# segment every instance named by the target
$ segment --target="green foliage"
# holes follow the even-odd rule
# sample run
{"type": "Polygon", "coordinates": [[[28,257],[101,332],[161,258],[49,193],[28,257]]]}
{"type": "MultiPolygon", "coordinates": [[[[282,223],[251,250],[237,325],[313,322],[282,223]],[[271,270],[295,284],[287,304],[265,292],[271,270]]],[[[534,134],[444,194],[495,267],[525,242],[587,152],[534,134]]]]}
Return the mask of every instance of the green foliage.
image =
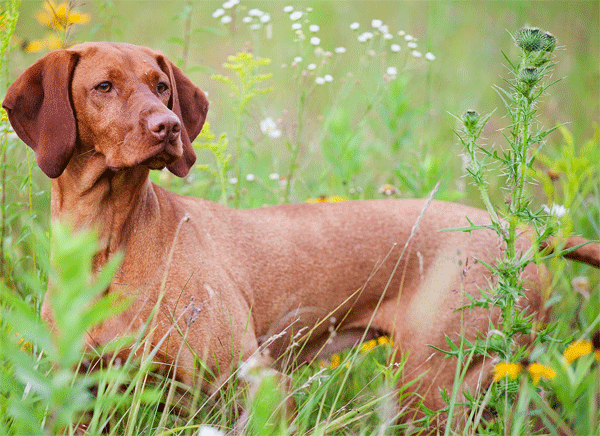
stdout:
{"type": "Polygon", "coordinates": [[[120,256],[113,257],[93,281],[90,268],[97,249],[96,237],[91,234],[73,234],[64,226],[58,224],[53,227],[52,250],[53,255],[47,303],[54,322],[52,327],[41,322],[35,309],[4,286],[2,290],[3,311],[0,317],[2,324],[0,347],[0,358],[3,367],[4,383],[8,374],[15,379],[1,386],[7,418],[4,424],[8,434],[27,432],[42,434],[48,431],[55,434],[77,422],[83,412],[92,408],[93,398],[88,391],[97,379],[87,374],[77,374],[77,366],[81,364],[87,332],[95,325],[123,310],[124,304],[119,295],[114,293],[99,297],[108,286],[119,265],[120,256]],[[25,350],[17,344],[23,341],[29,344],[25,350]]]}
{"type": "Polygon", "coordinates": [[[208,171],[218,178],[221,191],[221,203],[227,206],[227,195],[226,172],[229,166],[231,155],[226,153],[228,142],[226,133],[221,134],[217,142],[214,142],[215,136],[210,129],[210,124],[206,122],[200,134],[193,144],[199,150],[208,150],[213,156],[215,161],[216,169],[212,169],[208,164],[197,165],[196,168],[204,171],[208,171]]]}

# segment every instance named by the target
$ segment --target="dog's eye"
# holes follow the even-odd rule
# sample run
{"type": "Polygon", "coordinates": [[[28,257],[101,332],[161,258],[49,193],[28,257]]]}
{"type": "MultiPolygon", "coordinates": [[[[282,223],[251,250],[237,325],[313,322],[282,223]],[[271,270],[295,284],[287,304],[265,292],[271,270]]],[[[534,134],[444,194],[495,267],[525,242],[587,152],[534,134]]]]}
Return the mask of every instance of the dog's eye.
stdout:
{"type": "Polygon", "coordinates": [[[112,83],[108,81],[103,81],[105,82],[102,82],[95,87],[95,89],[103,93],[107,93],[111,91],[112,89],[112,83]]]}
{"type": "Polygon", "coordinates": [[[163,82],[159,82],[157,86],[157,91],[160,93],[162,93],[168,90],[168,86],[163,82]]]}

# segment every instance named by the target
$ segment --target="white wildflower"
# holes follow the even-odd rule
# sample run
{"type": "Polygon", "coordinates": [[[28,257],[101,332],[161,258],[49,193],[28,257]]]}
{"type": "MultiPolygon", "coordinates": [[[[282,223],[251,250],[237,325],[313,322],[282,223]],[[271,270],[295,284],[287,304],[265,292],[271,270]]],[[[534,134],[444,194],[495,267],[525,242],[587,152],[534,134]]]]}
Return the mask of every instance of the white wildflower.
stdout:
{"type": "Polygon", "coordinates": [[[397,44],[392,44],[390,47],[391,51],[394,52],[399,52],[401,50],[401,46],[397,44]]]}
{"type": "Polygon", "coordinates": [[[404,37],[405,41],[410,41],[414,40],[414,37],[412,35],[408,34],[404,35],[404,37]]]}
{"type": "Polygon", "coordinates": [[[234,7],[232,6],[236,6],[234,5],[237,4],[231,1],[228,1],[222,4],[222,8],[226,9],[230,9],[234,7]]]}
{"type": "Polygon", "coordinates": [[[260,17],[260,21],[263,23],[268,23],[271,19],[271,18],[270,14],[266,13],[260,17]]]}
{"type": "Polygon", "coordinates": [[[247,17],[243,17],[242,20],[244,23],[248,23],[252,22],[253,18],[249,16],[245,16],[247,17]]]}
{"type": "Polygon", "coordinates": [[[315,81],[318,85],[322,85],[326,83],[325,78],[321,77],[317,77],[315,80],[315,81]]]}
{"type": "Polygon", "coordinates": [[[430,52],[428,52],[425,54],[425,58],[430,61],[434,61],[436,58],[436,56],[430,52]]]}
{"type": "Polygon", "coordinates": [[[238,183],[238,179],[236,177],[232,177],[228,179],[228,182],[231,184],[236,184],[238,183]]]}
{"type": "Polygon", "coordinates": [[[287,13],[291,13],[294,9],[293,6],[285,6],[283,9],[283,11],[287,13]]]}
{"type": "Polygon", "coordinates": [[[313,8],[311,7],[307,7],[306,10],[308,12],[312,12],[313,10],[313,8]]]}
{"type": "Polygon", "coordinates": [[[389,33],[389,26],[387,25],[382,25],[378,27],[378,30],[383,34],[389,33]]]}
{"type": "Polygon", "coordinates": [[[422,57],[422,53],[420,51],[414,50],[411,53],[414,57],[418,58],[422,57]]]}
{"type": "Polygon", "coordinates": [[[398,33],[399,36],[402,36],[406,35],[406,32],[402,30],[401,29],[398,33]]]}
{"type": "Polygon", "coordinates": [[[297,63],[303,62],[301,61],[303,60],[302,57],[298,56],[294,58],[293,61],[297,63]]]}
{"type": "Polygon", "coordinates": [[[232,17],[228,15],[221,17],[221,23],[226,24],[231,23],[232,21],[232,17]]]}
{"type": "Polygon", "coordinates": [[[393,39],[393,35],[389,33],[384,33],[383,36],[384,39],[389,40],[393,39]]]}
{"type": "Polygon", "coordinates": [[[280,176],[279,175],[278,173],[273,173],[269,174],[269,179],[272,180],[278,180],[280,176]]]}
{"type": "Polygon", "coordinates": [[[248,14],[249,16],[258,17],[262,16],[265,13],[259,9],[253,8],[248,11],[248,14]]]}
{"type": "Polygon", "coordinates": [[[220,430],[210,426],[205,425],[201,425],[198,429],[197,436],[225,436],[225,433],[220,430]]]}
{"type": "Polygon", "coordinates": [[[277,125],[273,119],[271,117],[267,117],[267,118],[260,122],[260,128],[263,133],[264,134],[272,138],[279,138],[281,135],[281,130],[277,129],[277,125]]]}
{"type": "Polygon", "coordinates": [[[303,12],[299,11],[295,11],[291,13],[290,16],[289,16],[292,21],[295,21],[303,17],[303,12]]]}
{"type": "Polygon", "coordinates": [[[386,74],[390,76],[394,76],[394,78],[397,74],[397,68],[395,67],[388,67],[386,70],[386,74]]]}
{"type": "Polygon", "coordinates": [[[360,42],[365,42],[373,38],[373,33],[371,32],[365,32],[358,36],[359,43],[360,42]]]}
{"type": "Polygon", "coordinates": [[[250,181],[255,181],[256,178],[254,174],[250,173],[246,175],[246,180],[252,182],[250,181]]]}
{"type": "Polygon", "coordinates": [[[383,24],[382,20],[377,19],[373,19],[371,22],[371,25],[372,27],[377,29],[378,28],[383,24]]]}
{"type": "Polygon", "coordinates": [[[316,68],[316,64],[312,63],[308,65],[307,68],[309,70],[315,70],[316,68]]]}
{"type": "Polygon", "coordinates": [[[324,76],[325,81],[327,82],[331,82],[333,81],[333,77],[330,75],[328,74],[324,76]]]}
{"type": "Polygon", "coordinates": [[[358,22],[355,22],[349,25],[350,29],[355,30],[357,30],[359,27],[360,26],[358,22]]]}
{"type": "Polygon", "coordinates": [[[291,27],[292,27],[293,30],[297,30],[301,29],[302,25],[301,23],[293,23],[291,27]]]}
{"type": "Polygon", "coordinates": [[[313,32],[317,32],[321,29],[320,28],[319,26],[315,24],[311,24],[309,27],[309,31],[313,32]]]}
{"type": "Polygon", "coordinates": [[[221,8],[220,8],[213,12],[212,17],[214,18],[218,18],[225,14],[225,10],[221,8]]]}
{"type": "Polygon", "coordinates": [[[252,24],[248,27],[252,30],[257,30],[261,28],[261,24],[259,23],[256,23],[252,24]]]}
{"type": "Polygon", "coordinates": [[[566,208],[562,205],[557,204],[553,203],[551,207],[547,206],[546,204],[542,205],[543,210],[548,214],[556,217],[559,218],[566,214],[567,213],[569,209],[566,208]]]}
{"type": "Polygon", "coordinates": [[[333,50],[337,53],[341,54],[346,52],[346,48],[344,47],[337,47],[333,50]]]}
{"type": "Polygon", "coordinates": [[[320,38],[316,37],[311,37],[310,42],[313,45],[317,46],[321,43],[320,38]]]}
{"type": "Polygon", "coordinates": [[[413,49],[417,48],[418,44],[416,42],[412,41],[410,42],[408,42],[407,45],[408,47],[413,49]]]}

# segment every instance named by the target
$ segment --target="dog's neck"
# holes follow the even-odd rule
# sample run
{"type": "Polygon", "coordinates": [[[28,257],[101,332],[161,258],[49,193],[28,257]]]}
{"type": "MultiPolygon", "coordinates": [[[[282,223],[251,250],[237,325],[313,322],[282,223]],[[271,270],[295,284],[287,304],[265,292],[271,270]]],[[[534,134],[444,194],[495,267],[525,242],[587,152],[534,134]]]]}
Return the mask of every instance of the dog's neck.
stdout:
{"type": "Polygon", "coordinates": [[[74,230],[92,230],[98,233],[100,246],[94,262],[96,268],[100,267],[107,261],[108,257],[126,243],[130,235],[131,226],[145,224],[158,216],[158,202],[151,182],[148,177],[149,168],[141,166],[119,171],[112,171],[107,168],[101,155],[86,157],[84,164],[81,157],[73,157],[62,175],[52,181],[51,200],[51,211],[52,219],[70,223],[74,230]]]}

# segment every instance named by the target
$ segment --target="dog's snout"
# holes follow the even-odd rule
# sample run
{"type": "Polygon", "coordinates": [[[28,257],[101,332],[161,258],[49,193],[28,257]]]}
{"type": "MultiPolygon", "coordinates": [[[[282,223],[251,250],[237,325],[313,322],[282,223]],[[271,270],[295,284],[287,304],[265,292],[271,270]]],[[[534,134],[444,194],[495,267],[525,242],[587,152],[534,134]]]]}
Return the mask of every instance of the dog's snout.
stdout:
{"type": "Polygon", "coordinates": [[[181,129],[181,125],[177,116],[173,114],[150,114],[147,119],[147,124],[149,132],[159,141],[168,141],[170,142],[176,140],[180,133],[181,129]]]}

